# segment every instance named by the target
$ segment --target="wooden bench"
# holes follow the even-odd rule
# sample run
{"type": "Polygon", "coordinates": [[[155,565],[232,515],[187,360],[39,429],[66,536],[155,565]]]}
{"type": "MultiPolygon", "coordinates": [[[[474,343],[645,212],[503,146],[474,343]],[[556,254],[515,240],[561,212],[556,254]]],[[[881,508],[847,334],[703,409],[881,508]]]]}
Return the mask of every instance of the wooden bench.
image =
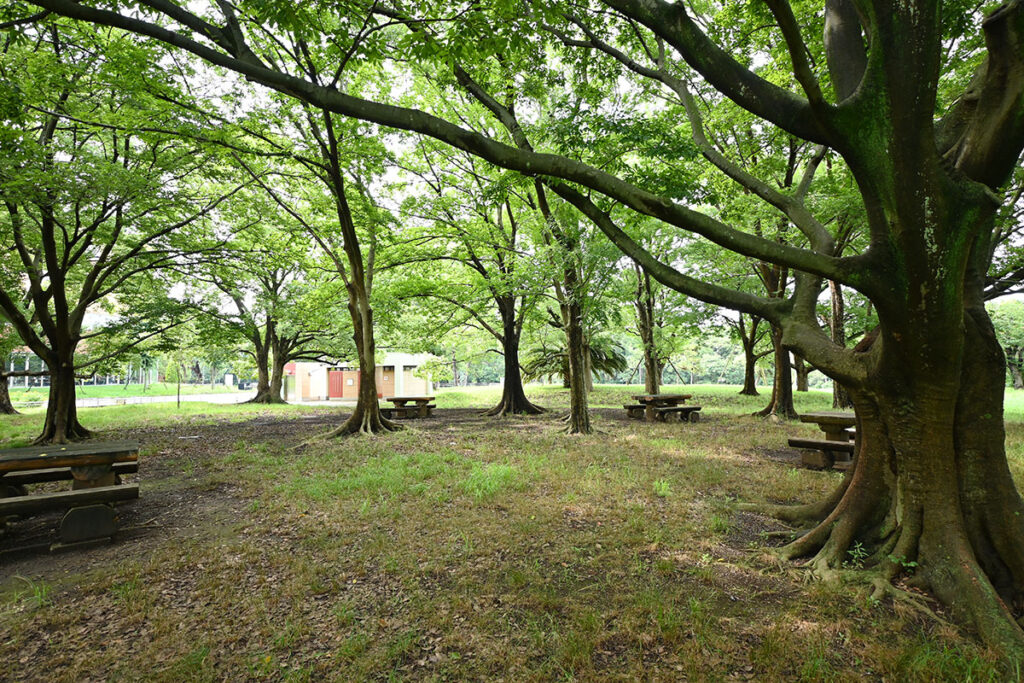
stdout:
{"type": "Polygon", "coordinates": [[[801,461],[803,465],[816,469],[830,469],[839,461],[849,460],[855,451],[855,443],[851,441],[839,441],[824,439],[817,439],[795,437],[788,439],[788,446],[801,450],[801,461]]]}
{"type": "Polygon", "coordinates": [[[643,404],[636,403],[634,404],[625,404],[624,407],[626,409],[628,418],[639,419],[644,419],[645,407],[643,404]]]}
{"type": "Polygon", "coordinates": [[[85,443],[24,448],[0,451],[0,522],[6,523],[6,518],[19,517],[55,510],[66,510],[59,527],[59,542],[50,549],[80,543],[91,543],[112,537],[116,530],[116,519],[112,503],[139,498],[138,484],[121,484],[119,475],[137,471],[139,444],[135,442],[85,443]],[[38,483],[72,480],[72,490],[52,492],[28,491],[25,486],[38,483]]]}
{"type": "Polygon", "coordinates": [[[410,419],[432,417],[432,409],[436,408],[436,404],[421,404],[419,405],[407,405],[392,407],[383,407],[380,409],[381,413],[385,418],[392,419],[410,419]]]}
{"type": "Polygon", "coordinates": [[[658,407],[654,408],[656,419],[660,421],[667,421],[669,415],[678,414],[680,422],[698,422],[702,406],[673,406],[671,407],[658,407]]]}
{"type": "MultiPolygon", "coordinates": [[[[678,414],[681,421],[698,422],[702,406],[666,406],[664,407],[652,407],[656,421],[667,421],[667,416],[671,414],[678,414]]],[[[642,404],[624,404],[628,418],[637,419],[644,419],[647,407],[642,404]]]]}

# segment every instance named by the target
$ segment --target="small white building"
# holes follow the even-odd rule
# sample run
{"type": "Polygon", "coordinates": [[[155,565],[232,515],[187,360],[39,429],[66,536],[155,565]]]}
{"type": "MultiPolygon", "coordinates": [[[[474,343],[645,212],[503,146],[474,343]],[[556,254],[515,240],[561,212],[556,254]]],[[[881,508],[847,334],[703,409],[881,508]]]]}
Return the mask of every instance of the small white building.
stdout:
{"type": "MultiPolygon", "coordinates": [[[[286,364],[286,393],[289,400],[357,400],[359,391],[359,378],[358,363],[347,362],[334,365],[320,362],[298,362],[286,364]]],[[[433,388],[431,380],[416,375],[417,369],[431,358],[428,354],[414,354],[391,352],[386,354],[376,367],[375,374],[378,398],[397,396],[415,396],[432,394],[433,388]]]]}

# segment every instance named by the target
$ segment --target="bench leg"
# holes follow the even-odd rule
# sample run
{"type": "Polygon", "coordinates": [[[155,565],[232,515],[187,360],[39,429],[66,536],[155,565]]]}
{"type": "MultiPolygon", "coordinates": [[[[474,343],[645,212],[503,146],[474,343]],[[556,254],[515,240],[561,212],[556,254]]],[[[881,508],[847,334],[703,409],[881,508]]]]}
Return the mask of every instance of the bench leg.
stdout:
{"type": "Polygon", "coordinates": [[[805,466],[815,469],[831,469],[835,461],[832,451],[824,451],[812,449],[801,449],[801,463],[805,466]]]}
{"type": "Polygon", "coordinates": [[[700,411],[694,411],[689,414],[689,422],[696,423],[700,422],[700,411]]]}
{"type": "Polygon", "coordinates": [[[27,495],[27,490],[23,484],[13,484],[5,483],[0,479],[0,498],[19,496],[27,495]]]}
{"type": "Polygon", "coordinates": [[[64,516],[60,525],[59,536],[62,543],[68,544],[97,539],[111,537],[116,531],[115,515],[113,507],[107,504],[95,504],[70,509],[64,516]]]}

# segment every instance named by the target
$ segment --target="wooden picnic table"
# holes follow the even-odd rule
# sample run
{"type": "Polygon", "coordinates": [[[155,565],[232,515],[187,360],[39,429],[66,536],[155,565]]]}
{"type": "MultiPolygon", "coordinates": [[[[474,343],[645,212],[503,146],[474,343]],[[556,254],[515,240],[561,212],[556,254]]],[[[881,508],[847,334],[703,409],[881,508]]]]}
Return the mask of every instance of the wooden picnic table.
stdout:
{"type": "Polygon", "coordinates": [[[856,426],[856,416],[854,412],[840,411],[823,411],[804,413],[800,416],[801,422],[817,424],[824,433],[826,440],[837,441],[850,441],[849,429],[856,426]]]}
{"type": "Polygon", "coordinates": [[[644,418],[648,421],[656,421],[658,414],[657,408],[669,408],[678,406],[693,396],[689,394],[645,394],[641,395],[635,395],[631,398],[638,402],[637,406],[627,406],[628,416],[639,418],[642,409],[644,418]]]}
{"type": "Polygon", "coordinates": [[[839,463],[849,463],[856,449],[856,440],[851,444],[851,430],[856,424],[856,416],[854,412],[840,411],[806,412],[799,417],[802,422],[817,424],[825,436],[824,440],[808,439],[797,437],[789,438],[789,446],[802,449],[801,461],[804,465],[819,469],[827,469],[839,463]],[[829,443],[836,443],[836,448],[830,448],[829,443]]]}
{"type": "Polygon", "coordinates": [[[61,522],[59,534],[63,545],[112,537],[116,527],[112,502],[137,498],[139,491],[138,484],[120,484],[119,474],[137,471],[138,442],[84,442],[75,444],[28,447],[0,451],[0,521],[9,516],[21,516],[57,509],[68,509],[61,522]],[[29,492],[25,485],[62,480],[72,480],[71,490],[52,492],[29,492]]]}
{"type": "Polygon", "coordinates": [[[432,409],[436,406],[431,403],[435,398],[434,396],[407,396],[405,397],[395,396],[384,399],[394,404],[394,409],[383,409],[387,411],[386,417],[407,418],[422,418],[429,417],[432,413],[432,409]]]}

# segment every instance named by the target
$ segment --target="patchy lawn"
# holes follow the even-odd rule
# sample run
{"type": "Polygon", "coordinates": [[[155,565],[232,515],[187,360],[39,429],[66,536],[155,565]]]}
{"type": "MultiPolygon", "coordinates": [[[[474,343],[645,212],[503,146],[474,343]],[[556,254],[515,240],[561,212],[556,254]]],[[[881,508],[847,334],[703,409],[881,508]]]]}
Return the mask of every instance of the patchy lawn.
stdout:
{"type": "MultiPolygon", "coordinates": [[[[0,571],[0,661],[9,680],[469,680],[1004,680],[991,657],[962,633],[897,605],[872,603],[864,586],[814,583],[798,566],[776,563],[768,552],[783,524],[736,509],[739,501],[811,502],[838,484],[839,474],[798,469],[796,453],[785,448],[786,435],[817,432],[813,426],[772,423],[746,416],[767,398],[738,398],[735,388],[694,387],[695,401],[705,406],[702,423],[651,424],[625,420],[621,406],[638,388],[599,387],[593,398],[596,435],[565,437],[557,410],[539,417],[494,419],[477,414],[499,396],[495,390],[439,393],[436,416],[387,437],[306,442],[342,419],[337,408],[183,405],[181,414],[169,407],[132,406],[81,411],[84,425],[105,430],[100,438],[137,438],[144,443],[140,466],[141,499],[121,508],[123,533],[115,544],[56,555],[24,554],[4,559],[0,571]]],[[[13,523],[0,548],[35,543],[51,534],[58,518],[53,515],[13,523]]],[[[1024,482],[1024,425],[1016,413],[1007,416],[1011,458],[1017,482],[1024,482]]],[[[40,414],[0,421],[6,445],[24,442],[40,424],[40,414]]],[[[530,398],[556,410],[567,403],[562,389],[535,386],[530,398]]],[[[799,396],[803,409],[829,407],[827,393],[799,396]]]]}

